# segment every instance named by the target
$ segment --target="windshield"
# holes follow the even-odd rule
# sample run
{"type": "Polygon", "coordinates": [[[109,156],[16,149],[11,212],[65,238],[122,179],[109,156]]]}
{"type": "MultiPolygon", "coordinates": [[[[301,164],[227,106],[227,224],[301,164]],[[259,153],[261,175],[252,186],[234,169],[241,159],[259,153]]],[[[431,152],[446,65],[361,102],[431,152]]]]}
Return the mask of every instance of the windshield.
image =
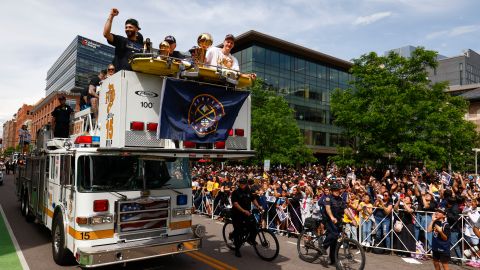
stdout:
{"type": "Polygon", "coordinates": [[[105,191],[122,191],[152,189],[175,189],[191,187],[189,163],[187,158],[178,158],[174,161],[154,160],[144,159],[137,156],[97,156],[87,155],[78,157],[77,176],[77,185],[80,192],[105,191]]]}

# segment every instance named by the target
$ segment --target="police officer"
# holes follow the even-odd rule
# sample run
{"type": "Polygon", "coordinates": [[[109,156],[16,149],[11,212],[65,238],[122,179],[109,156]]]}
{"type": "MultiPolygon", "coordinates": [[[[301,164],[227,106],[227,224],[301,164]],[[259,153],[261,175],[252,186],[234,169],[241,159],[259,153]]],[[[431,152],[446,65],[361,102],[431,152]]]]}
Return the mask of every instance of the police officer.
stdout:
{"type": "Polygon", "coordinates": [[[239,179],[239,184],[238,188],[234,190],[231,196],[232,206],[232,221],[234,229],[233,235],[234,239],[235,251],[235,257],[241,257],[240,248],[242,244],[242,239],[243,230],[249,231],[250,238],[246,241],[254,246],[255,243],[256,227],[255,223],[252,219],[253,217],[250,211],[251,209],[251,204],[254,203],[257,208],[260,209],[259,205],[248,185],[246,178],[243,177],[239,179]]]}
{"type": "Polygon", "coordinates": [[[330,260],[330,264],[333,265],[335,264],[335,252],[336,248],[337,240],[339,236],[342,231],[342,220],[345,213],[350,214],[344,210],[348,207],[345,202],[340,195],[340,191],[342,187],[339,183],[333,183],[331,187],[331,195],[325,199],[325,211],[327,215],[326,230],[327,230],[326,237],[323,243],[323,248],[330,248],[329,254],[330,260]]]}
{"type": "Polygon", "coordinates": [[[70,106],[66,104],[66,100],[65,96],[61,96],[58,98],[60,105],[56,106],[51,115],[53,116],[52,123],[55,138],[69,138],[69,130],[70,118],[74,111],[70,106]]]}

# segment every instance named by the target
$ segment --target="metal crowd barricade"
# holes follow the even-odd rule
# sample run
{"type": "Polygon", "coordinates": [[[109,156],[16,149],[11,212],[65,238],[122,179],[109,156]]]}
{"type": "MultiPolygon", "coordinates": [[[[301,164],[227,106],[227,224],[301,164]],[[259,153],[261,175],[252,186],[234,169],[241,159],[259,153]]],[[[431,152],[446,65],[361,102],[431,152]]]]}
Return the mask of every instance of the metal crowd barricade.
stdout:
{"type": "MultiPolygon", "coordinates": [[[[386,219],[390,219],[390,228],[379,241],[375,242],[374,245],[369,245],[364,241],[370,237],[375,237],[379,224],[375,224],[365,237],[362,232],[366,221],[374,215],[369,215],[367,219],[362,218],[359,226],[360,236],[360,243],[365,247],[370,247],[395,252],[406,252],[423,256],[431,256],[431,243],[428,242],[428,233],[425,224],[419,224],[419,214],[425,217],[428,215],[433,215],[435,212],[419,211],[414,211],[412,215],[414,222],[414,231],[416,225],[424,235],[424,240],[422,243],[424,248],[424,252],[420,252],[416,249],[414,250],[408,250],[404,241],[394,229],[395,221],[399,220],[402,225],[402,230],[406,230],[406,224],[403,223],[400,217],[399,213],[405,210],[398,209],[397,211],[393,210],[391,214],[381,219],[379,223],[386,219]],[[385,241],[387,236],[389,236],[391,241],[389,247],[380,246],[381,243],[385,241]],[[400,242],[402,249],[394,248],[394,237],[400,242]]],[[[477,255],[478,250],[470,243],[468,241],[465,236],[465,225],[468,224],[473,227],[474,226],[467,217],[466,215],[461,214],[454,224],[448,224],[452,227],[460,223],[460,230],[458,240],[451,244],[450,250],[452,255],[451,258],[459,261],[463,263],[471,261],[475,259],[480,259],[480,255],[477,255]],[[465,256],[465,250],[470,250],[470,259],[465,256]]],[[[408,236],[413,238],[417,244],[419,240],[415,233],[409,230],[408,232],[408,236]]]]}
{"type": "MultiPolygon", "coordinates": [[[[400,221],[402,225],[402,230],[407,229],[406,224],[403,223],[399,214],[404,210],[400,209],[396,211],[393,209],[391,214],[379,220],[380,225],[385,220],[390,220],[390,228],[384,232],[380,239],[371,243],[366,242],[367,239],[375,239],[379,226],[374,218],[374,211],[364,219],[359,212],[360,220],[357,226],[350,226],[349,230],[355,230],[356,232],[350,231],[352,235],[357,235],[357,239],[364,247],[368,247],[385,250],[392,252],[405,252],[422,256],[431,256],[431,243],[428,239],[427,225],[432,220],[428,217],[434,214],[434,212],[422,211],[413,211],[412,216],[414,225],[413,231],[409,230],[407,236],[413,238],[417,247],[419,240],[420,232],[424,235],[422,243],[425,252],[419,252],[415,247],[415,250],[408,250],[405,241],[394,229],[395,221],[400,221]],[[373,221],[371,228],[364,237],[363,232],[363,228],[369,220],[373,221]],[[386,242],[386,237],[390,237],[390,246],[381,246],[381,243],[386,242]],[[399,242],[400,248],[394,248],[394,239],[399,242]]],[[[298,234],[301,232],[293,225],[292,216],[294,215],[300,222],[303,229],[305,218],[312,216],[312,211],[303,212],[297,212],[294,208],[286,207],[285,209],[277,204],[278,200],[287,198],[277,198],[276,203],[271,203],[264,218],[266,222],[266,227],[274,231],[298,234]],[[294,230],[289,230],[292,226],[294,230]]],[[[464,233],[465,223],[473,227],[466,215],[460,215],[456,222],[449,226],[454,226],[460,223],[461,228],[458,239],[451,247],[452,258],[460,261],[463,263],[471,261],[475,258],[480,259],[474,246],[467,241],[464,233]],[[471,258],[465,256],[465,250],[470,250],[471,258]]],[[[221,204],[215,204],[216,193],[209,196],[203,192],[194,192],[194,201],[200,197],[201,202],[199,207],[196,209],[196,213],[208,216],[213,219],[219,216],[214,214],[216,213],[221,204]]],[[[231,206],[230,196],[228,198],[231,206]]],[[[374,210],[378,208],[373,207],[374,210]]]]}
{"type": "Polygon", "coordinates": [[[205,215],[210,215],[211,213],[211,203],[208,195],[203,188],[203,187],[200,188],[196,190],[193,190],[194,194],[193,199],[193,205],[195,208],[195,213],[205,215]],[[197,207],[196,203],[197,204],[199,205],[197,207]]]}

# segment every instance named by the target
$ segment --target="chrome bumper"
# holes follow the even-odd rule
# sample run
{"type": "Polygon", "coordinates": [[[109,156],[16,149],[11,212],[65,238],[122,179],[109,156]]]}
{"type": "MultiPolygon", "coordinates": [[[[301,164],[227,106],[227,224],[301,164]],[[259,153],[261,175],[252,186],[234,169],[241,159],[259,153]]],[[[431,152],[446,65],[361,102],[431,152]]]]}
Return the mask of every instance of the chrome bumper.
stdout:
{"type": "Polygon", "coordinates": [[[201,246],[201,238],[196,237],[192,234],[187,234],[185,235],[171,236],[167,238],[158,238],[147,240],[132,241],[130,242],[105,245],[85,248],[78,248],[76,258],[81,267],[95,267],[128,262],[151,258],[168,255],[188,252],[198,250],[201,246]]]}

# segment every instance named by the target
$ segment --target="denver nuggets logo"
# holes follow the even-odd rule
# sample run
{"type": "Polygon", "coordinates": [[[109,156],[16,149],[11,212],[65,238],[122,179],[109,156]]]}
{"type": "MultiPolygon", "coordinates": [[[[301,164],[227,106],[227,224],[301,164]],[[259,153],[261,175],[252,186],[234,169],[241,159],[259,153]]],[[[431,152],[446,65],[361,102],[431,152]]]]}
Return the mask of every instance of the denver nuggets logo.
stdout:
{"type": "Polygon", "coordinates": [[[211,133],[216,131],[219,121],[225,114],[224,108],[222,104],[214,97],[210,95],[206,94],[202,94],[195,97],[192,101],[190,105],[188,116],[188,125],[192,127],[196,133],[200,136],[204,136],[211,133]]]}

